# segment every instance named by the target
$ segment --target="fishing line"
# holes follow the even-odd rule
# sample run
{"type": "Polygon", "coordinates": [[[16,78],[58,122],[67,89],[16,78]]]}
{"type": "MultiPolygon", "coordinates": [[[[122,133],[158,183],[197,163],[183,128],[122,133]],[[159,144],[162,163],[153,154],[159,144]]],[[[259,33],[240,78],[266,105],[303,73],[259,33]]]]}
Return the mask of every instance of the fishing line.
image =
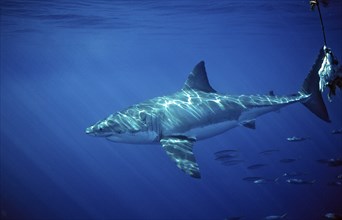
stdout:
{"type": "Polygon", "coordinates": [[[312,0],[314,1],[310,1],[310,3],[313,10],[314,6],[317,6],[318,11],[320,19],[321,26],[323,35],[324,43],[325,46],[327,46],[326,40],[326,36],[324,26],[322,17],[320,8],[318,0],[312,0]]]}

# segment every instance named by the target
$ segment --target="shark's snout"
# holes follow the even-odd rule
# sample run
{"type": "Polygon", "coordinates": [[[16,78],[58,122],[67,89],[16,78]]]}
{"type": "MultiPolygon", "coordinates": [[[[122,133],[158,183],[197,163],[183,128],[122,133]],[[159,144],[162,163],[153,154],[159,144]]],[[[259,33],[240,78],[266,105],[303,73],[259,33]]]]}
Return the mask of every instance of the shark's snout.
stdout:
{"type": "Polygon", "coordinates": [[[93,126],[86,128],[85,133],[91,135],[95,136],[93,135],[95,135],[93,130],[93,126]]]}

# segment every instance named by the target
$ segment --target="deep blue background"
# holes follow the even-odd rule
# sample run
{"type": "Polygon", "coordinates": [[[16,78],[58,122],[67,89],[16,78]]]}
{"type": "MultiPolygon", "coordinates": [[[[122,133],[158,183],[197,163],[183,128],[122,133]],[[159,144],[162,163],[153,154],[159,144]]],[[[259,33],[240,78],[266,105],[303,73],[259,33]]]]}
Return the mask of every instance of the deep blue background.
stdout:
{"type": "MultiPolygon", "coordinates": [[[[153,97],[172,93],[180,89],[195,64],[201,60],[205,60],[210,82],[217,91],[232,94],[264,94],[271,90],[278,94],[290,94],[297,91],[316,58],[323,41],[317,11],[310,11],[308,1],[118,1],[9,1],[1,0],[1,219],[222,219],[233,216],[242,216],[246,219],[261,219],[268,215],[288,214],[288,219],[320,219],[327,212],[342,213],[342,186],[329,186],[342,171],[341,167],[333,168],[315,161],[319,159],[342,158],[342,135],[332,135],[331,130],[342,128],[342,98],[340,90],[331,104],[324,97],[332,120],[330,124],[321,121],[300,104],[291,105],[277,112],[258,118],[256,131],[240,127],[218,136],[196,143],[195,152],[202,176],[200,180],[191,178],[176,167],[159,145],[126,145],[88,136],[84,132],[86,127],[118,110],[153,97]],[[281,177],[277,183],[255,184],[241,180],[247,176],[261,176],[274,179],[291,170],[309,173],[301,178],[317,181],[312,185],[290,185],[281,177]],[[227,167],[214,160],[213,152],[224,149],[238,149],[243,163],[227,167]],[[285,139],[293,135],[312,138],[304,142],[290,143],[285,139]],[[253,163],[267,163],[268,167],[252,170],[246,168],[253,163]],[[260,155],[260,151],[273,148],[280,151],[269,155],[260,155]],[[284,158],[296,158],[296,163],[284,164],[278,161],[284,158]]],[[[322,7],[328,42],[338,59],[342,62],[342,1],[332,1],[328,7],[322,7]]]]}

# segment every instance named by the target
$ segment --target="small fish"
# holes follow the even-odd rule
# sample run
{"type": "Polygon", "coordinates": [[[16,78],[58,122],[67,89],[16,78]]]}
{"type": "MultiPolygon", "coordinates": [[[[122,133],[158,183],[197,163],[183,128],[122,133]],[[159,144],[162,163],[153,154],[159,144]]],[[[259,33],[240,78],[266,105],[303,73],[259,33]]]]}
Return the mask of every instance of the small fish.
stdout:
{"type": "Polygon", "coordinates": [[[215,160],[227,160],[237,157],[237,155],[233,154],[221,154],[223,155],[219,155],[215,157],[215,160]]]}
{"type": "Polygon", "coordinates": [[[287,179],[286,182],[292,184],[304,185],[305,184],[312,184],[316,182],[316,180],[307,181],[307,180],[300,179],[294,178],[290,178],[292,179],[287,179]]]}
{"type": "Polygon", "coordinates": [[[261,168],[265,166],[267,166],[267,164],[256,164],[246,167],[249,169],[257,169],[261,168]]]}
{"type": "Polygon", "coordinates": [[[341,214],[333,213],[327,213],[324,215],[326,219],[341,220],[342,220],[342,215],[341,214]]]}
{"type": "Polygon", "coordinates": [[[238,151],[234,149],[226,149],[228,150],[223,150],[215,152],[214,154],[217,155],[229,153],[236,152],[238,151]]]}
{"type": "Polygon", "coordinates": [[[288,177],[294,177],[306,175],[306,173],[300,172],[286,172],[282,175],[285,177],[285,176],[288,177]]]}
{"type": "Polygon", "coordinates": [[[287,213],[282,214],[284,215],[273,215],[267,216],[266,215],[265,220],[271,220],[282,219],[286,218],[287,214],[287,213]]]}
{"type": "Polygon", "coordinates": [[[342,127],[341,129],[336,129],[331,131],[333,132],[330,133],[335,134],[342,134],[342,127]]]}
{"type": "Polygon", "coordinates": [[[270,149],[262,151],[261,150],[260,154],[268,155],[275,152],[279,152],[279,150],[277,149],[270,149]]]}
{"type": "Polygon", "coordinates": [[[280,162],[283,163],[291,163],[296,161],[296,159],[288,158],[283,158],[285,159],[281,159],[280,162]]]}
{"type": "Polygon", "coordinates": [[[328,165],[333,167],[342,166],[342,159],[330,159],[328,163],[328,165]]]}
{"type": "Polygon", "coordinates": [[[260,179],[264,179],[262,177],[252,176],[250,177],[246,177],[242,179],[245,181],[253,182],[260,179]]]}
{"type": "Polygon", "coordinates": [[[316,161],[320,163],[328,164],[328,166],[335,167],[342,166],[342,159],[338,159],[333,158],[329,159],[321,159],[316,161]]]}
{"type": "Polygon", "coordinates": [[[308,137],[300,137],[292,136],[294,137],[290,137],[286,138],[287,141],[292,142],[298,142],[303,141],[309,139],[308,137]]]}
{"type": "Polygon", "coordinates": [[[253,182],[253,183],[258,184],[266,183],[270,181],[267,180],[262,178],[254,181],[253,182]]]}
{"type": "Polygon", "coordinates": [[[266,179],[262,177],[247,177],[243,178],[243,180],[257,184],[272,182],[277,182],[279,178],[273,179],[266,179]]]}
{"type": "Polygon", "coordinates": [[[328,185],[333,186],[337,186],[341,187],[342,186],[342,182],[340,181],[334,181],[336,182],[332,182],[328,183],[328,185]]]}

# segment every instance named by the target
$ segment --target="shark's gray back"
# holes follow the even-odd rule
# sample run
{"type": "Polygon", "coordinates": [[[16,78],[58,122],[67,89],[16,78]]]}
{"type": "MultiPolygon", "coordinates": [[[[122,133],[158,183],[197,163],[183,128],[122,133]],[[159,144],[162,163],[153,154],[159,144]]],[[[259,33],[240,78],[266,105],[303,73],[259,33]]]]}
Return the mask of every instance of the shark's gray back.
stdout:
{"type": "Polygon", "coordinates": [[[142,104],[154,110],[152,111],[157,114],[152,114],[156,117],[160,124],[161,134],[164,136],[177,135],[181,135],[189,130],[199,127],[203,127],[207,125],[214,124],[229,120],[236,120],[241,113],[243,109],[239,104],[228,101],[225,96],[222,96],[216,93],[206,93],[201,91],[191,90],[183,90],[181,91],[169,96],[158,97],[148,101],[149,105],[142,104]]]}

